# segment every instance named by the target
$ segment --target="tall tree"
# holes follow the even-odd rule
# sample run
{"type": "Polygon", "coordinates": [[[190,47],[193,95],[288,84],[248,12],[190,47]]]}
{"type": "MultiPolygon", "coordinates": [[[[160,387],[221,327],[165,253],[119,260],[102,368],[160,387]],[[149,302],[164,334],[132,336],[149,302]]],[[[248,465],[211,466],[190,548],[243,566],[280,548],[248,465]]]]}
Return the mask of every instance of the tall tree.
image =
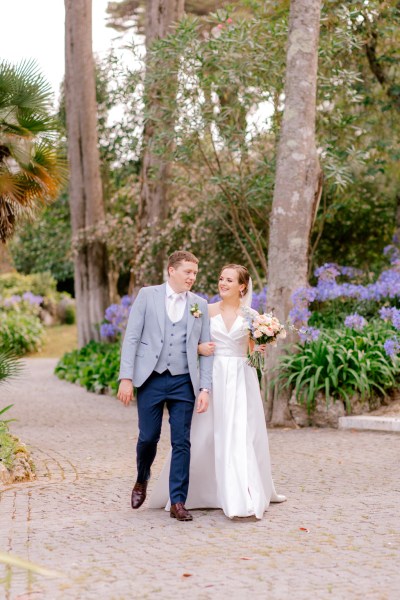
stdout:
{"type": "MultiPolygon", "coordinates": [[[[322,178],[316,148],[315,137],[317,70],[321,0],[291,0],[290,10],[285,85],[285,103],[277,154],[277,162],[269,236],[267,308],[273,311],[279,319],[285,321],[292,305],[291,296],[296,289],[307,285],[310,236],[322,189],[322,178]]],[[[272,425],[284,425],[291,421],[288,407],[288,398],[275,387],[269,386],[269,415],[272,425]]],[[[267,379],[270,384],[282,350],[271,348],[268,353],[268,366],[267,379]]]]}
{"type": "MultiPolygon", "coordinates": [[[[174,121],[172,117],[167,124],[163,110],[163,96],[176,94],[177,76],[177,70],[170,65],[166,65],[162,77],[152,77],[153,64],[160,60],[160,56],[152,52],[155,42],[159,39],[164,38],[174,30],[174,24],[184,15],[184,0],[149,0],[146,5],[146,69],[144,99],[145,105],[145,122],[143,134],[143,145],[141,175],[141,185],[138,216],[137,257],[137,266],[140,266],[140,248],[146,248],[151,251],[160,233],[160,228],[168,213],[168,199],[167,192],[169,173],[169,162],[165,155],[165,151],[160,154],[159,149],[165,129],[170,129],[174,127],[174,121]]],[[[163,269],[163,253],[160,251],[155,254],[154,267],[151,272],[144,273],[138,268],[135,286],[147,283],[156,283],[162,279],[163,269]]]]}
{"type": "Polygon", "coordinates": [[[65,0],[66,20],[65,50],[66,62],[65,92],[68,142],[68,154],[70,170],[70,199],[72,234],[76,247],[74,262],[75,291],[77,307],[78,339],[80,346],[99,338],[98,323],[102,321],[105,309],[109,303],[108,266],[106,245],[94,233],[96,228],[104,219],[104,208],[98,145],[96,96],[95,87],[95,71],[92,50],[92,0],[65,0]]]}

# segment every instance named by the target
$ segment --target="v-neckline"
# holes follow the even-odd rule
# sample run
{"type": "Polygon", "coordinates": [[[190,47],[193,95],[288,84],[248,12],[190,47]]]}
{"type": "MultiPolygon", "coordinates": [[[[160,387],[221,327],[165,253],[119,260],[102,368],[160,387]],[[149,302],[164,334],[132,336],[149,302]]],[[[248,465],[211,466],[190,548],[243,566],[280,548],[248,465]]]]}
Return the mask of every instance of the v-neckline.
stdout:
{"type": "Polygon", "coordinates": [[[228,336],[234,327],[240,315],[237,315],[237,316],[232,324],[230,329],[227,328],[226,324],[222,315],[222,313],[217,313],[219,314],[215,316],[220,316],[228,336]]]}

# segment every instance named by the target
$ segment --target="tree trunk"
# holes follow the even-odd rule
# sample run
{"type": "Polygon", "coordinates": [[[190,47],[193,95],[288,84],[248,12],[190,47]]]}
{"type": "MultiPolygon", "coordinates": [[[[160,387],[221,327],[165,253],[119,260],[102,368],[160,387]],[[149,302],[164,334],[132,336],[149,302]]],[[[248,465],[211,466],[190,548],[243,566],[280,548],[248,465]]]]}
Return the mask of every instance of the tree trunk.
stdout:
{"type": "Polygon", "coordinates": [[[168,214],[168,200],[167,193],[168,189],[169,165],[164,148],[161,154],[156,151],[160,149],[160,127],[164,130],[169,127],[174,128],[174,122],[162,109],[166,95],[172,96],[176,91],[177,77],[166,68],[163,77],[153,81],[150,73],[151,65],[149,55],[153,43],[158,39],[163,38],[173,31],[173,25],[184,15],[184,0],[147,0],[146,45],[147,57],[146,61],[145,108],[146,117],[143,135],[143,146],[141,176],[141,186],[138,217],[138,230],[136,256],[135,287],[147,284],[154,284],[162,281],[164,256],[162,251],[156,251],[154,259],[154,268],[150,271],[143,272],[140,267],[142,262],[140,248],[152,251],[152,247],[159,237],[162,224],[168,214]]]}
{"type": "Polygon", "coordinates": [[[71,210],[72,235],[75,242],[79,240],[74,262],[78,333],[79,346],[83,346],[91,340],[99,340],[98,325],[104,317],[104,311],[109,302],[108,266],[106,245],[96,237],[95,228],[104,218],[104,212],[97,131],[97,111],[95,87],[95,71],[92,50],[92,0],[65,0],[66,20],[66,65],[65,88],[69,163],[70,173],[69,197],[71,210]]]}
{"type": "MultiPolygon", "coordinates": [[[[307,285],[310,236],[322,189],[322,180],[315,142],[316,96],[317,66],[321,0],[291,0],[290,11],[285,87],[285,105],[278,148],[276,176],[270,224],[268,264],[268,283],[267,306],[280,320],[285,321],[292,306],[291,297],[295,289],[307,285]]],[[[288,404],[288,393],[278,392],[277,387],[271,385],[282,348],[268,348],[267,363],[268,406],[272,425],[281,426],[291,424],[291,419],[288,404]]],[[[289,343],[294,341],[294,334],[289,334],[289,343]]]]}

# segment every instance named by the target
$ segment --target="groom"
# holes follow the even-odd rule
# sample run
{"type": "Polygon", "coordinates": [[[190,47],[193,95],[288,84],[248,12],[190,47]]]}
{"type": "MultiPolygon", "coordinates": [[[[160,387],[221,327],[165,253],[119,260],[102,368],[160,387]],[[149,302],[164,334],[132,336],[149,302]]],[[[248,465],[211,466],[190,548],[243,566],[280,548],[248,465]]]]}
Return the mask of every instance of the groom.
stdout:
{"type": "Polygon", "coordinates": [[[126,406],[133,398],[133,386],[137,387],[137,402],[139,421],[139,436],[137,446],[137,480],[132,491],[132,508],[138,509],[145,500],[151,465],[155,458],[161,431],[164,403],[169,411],[172,452],[169,485],[171,506],[170,515],[180,521],[192,521],[192,516],[185,507],[189,481],[190,449],[190,431],[195,399],[198,393],[197,412],[202,413],[207,411],[212,378],[212,357],[199,356],[199,374],[197,348],[199,343],[210,341],[208,309],[206,301],[190,292],[198,273],[198,260],[191,252],[177,251],[168,258],[168,281],[162,285],[146,287],[140,290],[131,310],[122,348],[118,397],[126,406]]]}

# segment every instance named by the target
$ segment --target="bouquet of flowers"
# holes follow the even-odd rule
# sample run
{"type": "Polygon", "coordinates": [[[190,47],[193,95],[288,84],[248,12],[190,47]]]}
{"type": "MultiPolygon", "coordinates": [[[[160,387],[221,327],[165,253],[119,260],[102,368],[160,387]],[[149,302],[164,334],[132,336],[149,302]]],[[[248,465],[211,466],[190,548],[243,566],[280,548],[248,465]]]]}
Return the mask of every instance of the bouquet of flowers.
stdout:
{"type": "Polygon", "coordinates": [[[249,357],[248,364],[258,369],[262,370],[264,366],[264,352],[257,351],[257,346],[268,344],[275,346],[277,344],[277,340],[286,338],[286,330],[284,325],[280,323],[280,321],[270,313],[257,314],[253,311],[246,311],[245,316],[247,322],[247,326],[250,333],[250,339],[254,341],[256,345],[255,350],[249,357]]]}

